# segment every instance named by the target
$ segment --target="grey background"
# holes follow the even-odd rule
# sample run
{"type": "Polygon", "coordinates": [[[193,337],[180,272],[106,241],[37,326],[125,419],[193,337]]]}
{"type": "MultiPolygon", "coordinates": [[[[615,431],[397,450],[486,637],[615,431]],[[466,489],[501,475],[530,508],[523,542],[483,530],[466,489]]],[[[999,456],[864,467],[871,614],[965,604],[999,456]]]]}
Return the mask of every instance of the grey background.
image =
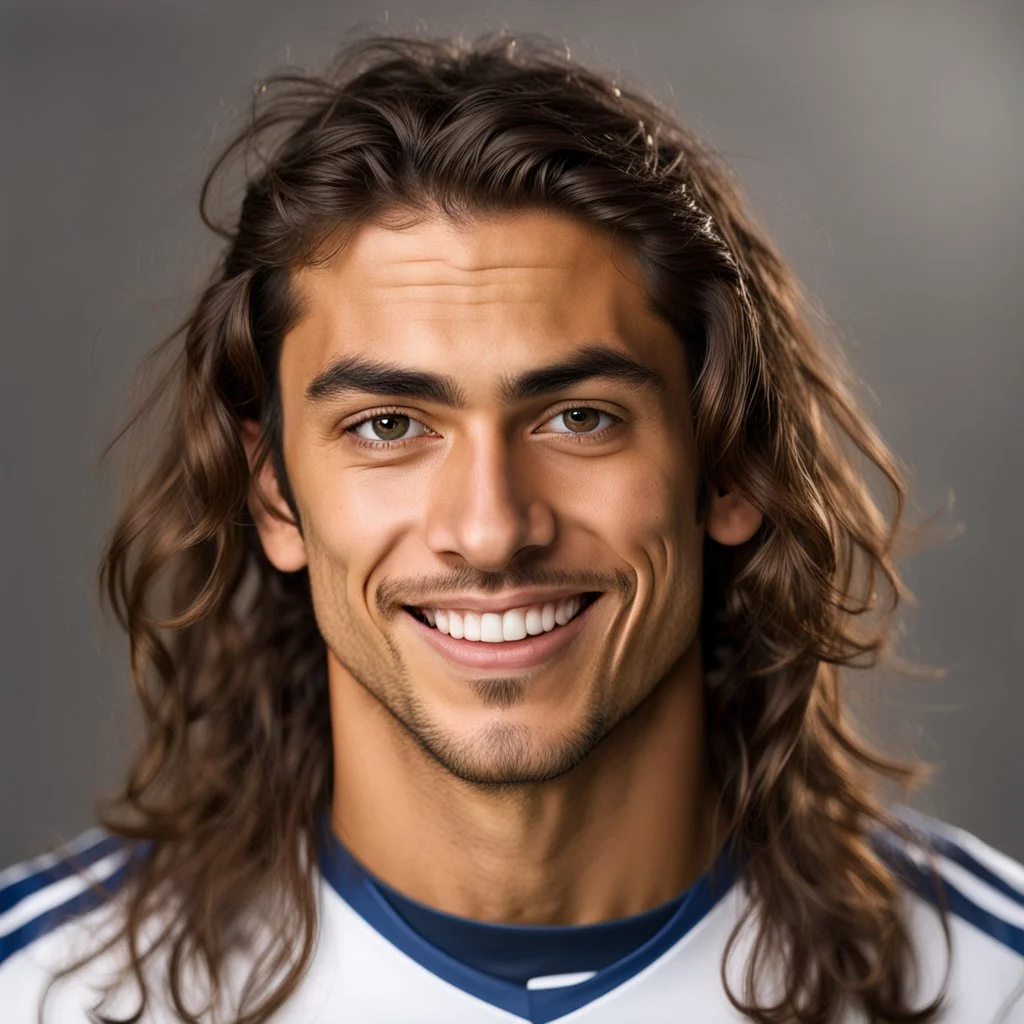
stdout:
{"type": "MultiPolygon", "coordinates": [[[[1024,693],[1020,680],[1022,448],[1021,374],[1024,60],[1021,3],[692,1],[402,0],[386,7],[392,27],[438,33],[499,27],[555,33],[579,54],[648,84],[716,142],[735,166],[759,215],[842,332],[851,361],[875,395],[871,407],[889,442],[913,468],[919,514],[957,498],[946,523],[964,522],[963,536],[912,558],[906,569],[921,608],[909,618],[903,653],[950,669],[943,682],[906,684],[881,676],[867,712],[884,739],[938,764],[936,782],[913,802],[1024,860],[1021,784],[1024,693]]],[[[245,108],[252,80],[286,62],[316,63],[350,25],[384,19],[383,5],[309,0],[151,3],[134,0],[34,0],[0,7],[3,267],[0,372],[4,563],[2,601],[3,683],[0,726],[0,863],[20,859],[91,824],[94,799],[115,784],[133,735],[124,644],[98,613],[93,572],[118,496],[117,464],[98,476],[96,457],[129,405],[133,367],[187,308],[215,252],[194,211],[201,173],[245,108]]]]}

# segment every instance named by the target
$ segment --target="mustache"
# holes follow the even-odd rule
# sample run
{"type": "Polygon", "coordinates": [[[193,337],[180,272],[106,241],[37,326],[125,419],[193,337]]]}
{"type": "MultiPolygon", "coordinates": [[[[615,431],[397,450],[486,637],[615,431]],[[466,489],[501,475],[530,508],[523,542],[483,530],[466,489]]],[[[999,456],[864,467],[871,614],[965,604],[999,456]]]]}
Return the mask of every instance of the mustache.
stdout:
{"type": "Polygon", "coordinates": [[[475,592],[488,594],[527,587],[570,588],[585,591],[616,592],[627,599],[635,587],[633,575],[623,570],[596,571],[592,569],[575,570],[533,567],[513,567],[497,573],[482,572],[468,566],[440,575],[423,575],[405,578],[383,578],[375,589],[376,604],[385,618],[395,617],[406,605],[428,605],[431,598],[457,593],[475,592]]]}

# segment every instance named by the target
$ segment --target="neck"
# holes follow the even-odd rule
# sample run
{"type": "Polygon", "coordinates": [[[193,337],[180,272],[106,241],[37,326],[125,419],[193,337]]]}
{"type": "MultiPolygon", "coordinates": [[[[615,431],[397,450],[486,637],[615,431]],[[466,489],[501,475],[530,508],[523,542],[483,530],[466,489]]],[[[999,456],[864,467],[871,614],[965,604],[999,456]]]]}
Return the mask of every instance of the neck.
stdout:
{"type": "Polygon", "coordinates": [[[494,922],[530,924],[587,924],[643,912],[678,895],[708,867],[718,847],[705,765],[703,690],[699,650],[696,642],[647,700],[570,772],[554,780],[502,789],[469,785],[438,766],[392,716],[329,654],[335,773],[332,826],[347,847],[375,876],[411,898],[448,913],[494,922]]]}

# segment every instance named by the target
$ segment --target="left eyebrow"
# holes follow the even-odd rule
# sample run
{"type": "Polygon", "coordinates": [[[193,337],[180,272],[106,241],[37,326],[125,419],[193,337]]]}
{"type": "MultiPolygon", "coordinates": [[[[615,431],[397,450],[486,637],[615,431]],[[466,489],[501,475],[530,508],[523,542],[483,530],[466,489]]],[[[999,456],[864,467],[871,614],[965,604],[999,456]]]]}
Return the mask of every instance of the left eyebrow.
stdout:
{"type": "Polygon", "coordinates": [[[596,378],[615,380],[632,388],[661,392],[665,386],[664,378],[655,370],[604,344],[588,344],[565,361],[526,372],[514,378],[501,378],[500,392],[504,401],[509,404],[527,399],[541,397],[550,393],[568,389],[580,383],[596,378]]]}

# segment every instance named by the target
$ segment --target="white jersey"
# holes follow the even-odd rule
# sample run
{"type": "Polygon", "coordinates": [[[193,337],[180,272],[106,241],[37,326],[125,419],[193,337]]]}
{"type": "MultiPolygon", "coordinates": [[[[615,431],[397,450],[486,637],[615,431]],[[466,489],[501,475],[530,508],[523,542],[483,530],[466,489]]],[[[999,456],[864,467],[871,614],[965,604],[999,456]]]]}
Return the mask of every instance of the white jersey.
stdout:
{"type": "MultiPolygon", "coordinates": [[[[742,882],[710,883],[708,874],[693,885],[667,923],[637,950],[596,971],[540,977],[519,985],[470,967],[430,944],[399,915],[364,870],[343,850],[340,856],[321,856],[319,879],[320,932],[311,968],[283,1009],[273,1018],[274,1024],[592,1024],[742,1024],[747,1020],[728,1001],[719,973],[724,947],[748,902],[742,882]]],[[[1024,1024],[1024,867],[964,832],[916,815],[912,823],[930,834],[949,905],[952,948],[943,1024],[1024,1024]]],[[[35,1024],[39,999],[53,970],[103,932],[117,903],[95,907],[97,898],[85,879],[50,854],[0,873],[0,1023],[35,1024]]],[[[932,903],[913,885],[914,866],[905,849],[893,847],[893,855],[911,867],[905,891],[906,911],[921,966],[917,995],[933,998],[948,967],[945,937],[932,903]]],[[[54,987],[47,1001],[44,1020],[62,1024],[85,1024],[117,962],[112,952],[54,987]]],[[[115,884],[126,860],[116,841],[95,830],[81,837],[70,851],[92,877],[115,884]]],[[[140,1024],[169,1024],[177,1020],[158,991],[140,1024]]],[[[729,963],[734,992],[741,993],[745,940],[740,941],[729,963]]],[[[238,992],[247,973],[243,959],[230,968],[228,988],[238,992]]],[[[135,1009],[131,992],[119,992],[110,1009],[130,1013],[135,1009]]],[[[864,1019],[850,1010],[842,1024],[858,1024],[864,1019]]],[[[232,1020],[229,1012],[203,1020],[232,1020]]]]}

